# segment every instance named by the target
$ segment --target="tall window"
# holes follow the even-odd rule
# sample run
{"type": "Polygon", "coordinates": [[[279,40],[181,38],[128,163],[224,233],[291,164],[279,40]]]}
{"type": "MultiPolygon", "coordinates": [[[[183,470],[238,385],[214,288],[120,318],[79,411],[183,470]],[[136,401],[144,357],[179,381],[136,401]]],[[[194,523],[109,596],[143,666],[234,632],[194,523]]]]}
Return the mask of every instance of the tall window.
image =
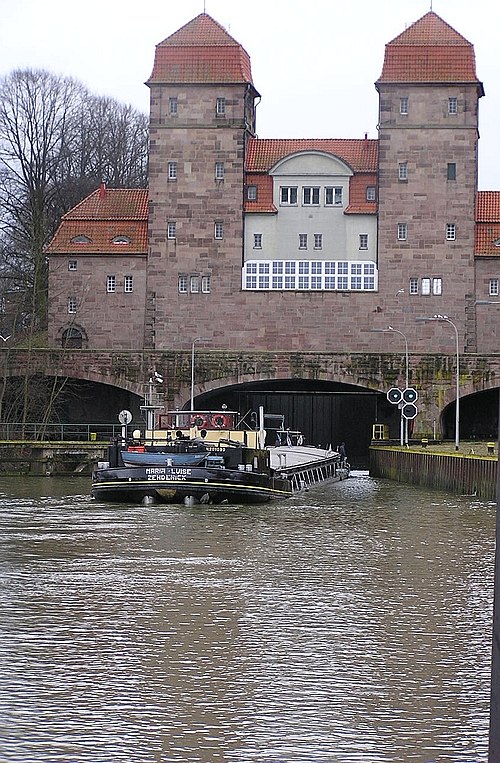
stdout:
{"type": "Polygon", "coordinates": [[[369,201],[376,201],[376,187],[374,186],[368,186],[366,189],[366,200],[369,201]]]}
{"type": "Polygon", "coordinates": [[[168,179],[171,180],[176,180],[177,178],[177,162],[173,161],[169,161],[171,162],[168,162],[168,179]]]}
{"type": "Polygon", "coordinates": [[[297,205],[297,187],[289,187],[285,186],[280,188],[280,205],[297,205]]]}
{"type": "Polygon", "coordinates": [[[342,205],[343,190],[342,187],[325,187],[325,205],[329,206],[334,205],[342,205]]]}
{"type": "Polygon", "coordinates": [[[446,228],[446,240],[448,241],[452,241],[456,240],[456,225],[453,223],[447,223],[446,228]]]}
{"type": "Polygon", "coordinates": [[[176,116],[178,113],[178,101],[177,97],[169,97],[169,114],[172,116],[176,116]]]}
{"type": "Polygon", "coordinates": [[[176,222],[174,221],[169,221],[167,224],[167,238],[171,240],[176,239],[176,222]]]}
{"type": "Polygon", "coordinates": [[[432,292],[434,295],[438,295],[438,296],[442,294],[442,278],[438,277],[432,279],[432,292]]]}
{"type": "Polygon", "coordinates": [[[400,162],[398,166],[398,179],[401,181],[407,181],[408,179],[408,163],[406,162],[400,162]]]}
{"type": "Polygon", "coordinates": [[[112,293],[116,292],[116,276],[114,275],[108,275],[107,278],[106,285],[106,289],[107,293],[112,293]]]}
{"type": "Polygon", "coordinates": [[[456,163],[448,163],[447,166],[447,180],[456,180],[456,163]]]}
{"type": "Polygon", "coordinates": [[[421,279],[421,291],[422,295],[426,296],[430,295],[431,291],[431,279],[427,277],[421,279]]]}
{"type": "Polygon", "coordinates": [[[188,292],[188,280],[187,275],[181,274],[178,277],[178,289],[179,293],[183,293],[183,294],[188,292]]]}
{"type": "Polygon", "coordinates": [[[409,279],[409,293],[412,295],[417,295],[419,290],[418,289],[418,278],[413,277],[409,279]]]}
{"type": "Polygon", "coordinates": [[[359,234],[359,249],[362,250],[367,250],[368,248],[368,234],[359,234]]]}
{"type": "Polygon", "coordinates": [[[248,187],[247,185],[247,200],[252,201],[256,201],[257,199],[257,186],[253,185],[249,185],[248,187]]]}
{"type": "Polygon", "coordinates": [[[216,116],[224,116],[226,112],[226,100],[224,97],[220,97],[216,99],[216,116]]]}
{"type": "Polygon", "coordinates": [[[320,187],[303,187],[303,205],[319,205],[320,195],[320,187]]]}
{"type": "Polygon", "coordinates": [[[408,236],[407,223],[398,223],[397,231],[398,241],[406,241],[408,236]]]}
{"type": "Polygon", "coordinates": [[[133,291],[133,276],[131,275],[125,275],[124,278],[124,292],[127,293],[132,293],[133,291]]]}
{"type": "Polygon", "coordinates": [[[299,235],[299,249],[307,249],[307,245],[308,245],[307,241],[308,237],[306,233],[302,233],[300,234],[299,235]]]}
{"type": "Polygon", "coordinates": [[[319,250],[321,250],[323,245],[323,235],[320,233],[315,233],[314,236],[314,249],[319,250]]]}
{"type": "Polygon", "coordinates": [[[195,274],[190,276],[190,292],[193,293],[199,293],[200,289],[200,279],[198,275],[195,274]]]}
{"type": "Polygon", "coordinates": [[[219,221],[216,221],[214,227],[214,238],[218,240],[223,239],[224,237],[224,226],[223,222],[219,221]]]}
{"type": "Polygon", "coordinates": [[[489,295],[492,296],[499,296],[499,279],[497,278],[493,278],[489,280],[489,295]]]}
{"type": "Polygon", "coordinates": [[[256,249],[262,249],[262,234],[260,233],[254,233],[254,241],[253,248],[256,249]]]}
{"type": "Polygon", "coordinates": [[[68,314],[75,314],[77,311],[77,302],[75,297],[69,297],[68,300],[67,306],[67,310],[68,314]]]}
{"type": "Polygon", "coordinates": [[[202,293],[210,293],[211,289],[211,277],[208,275],[202,277],[201,282],[201,289],[202,293]]]}
{"type": "Polygon", "coordinates": [[[215,179],[218,180],[224,180],[225,170],[224,162],[216,162],[215,165],[215,179]]]}
{"type": "Polygon", "coordinates": [[[448,114],[453,115],[458,113],[458,98],[456,97],[451,97],[449,98],[448,99],[448,114]]]}
{"type": "Polygon", "coordinates": [[[408,97],[404,97],[400,98],[400,114],[407,115],[408,113],[408,106],[409,102],[408,97]]]}

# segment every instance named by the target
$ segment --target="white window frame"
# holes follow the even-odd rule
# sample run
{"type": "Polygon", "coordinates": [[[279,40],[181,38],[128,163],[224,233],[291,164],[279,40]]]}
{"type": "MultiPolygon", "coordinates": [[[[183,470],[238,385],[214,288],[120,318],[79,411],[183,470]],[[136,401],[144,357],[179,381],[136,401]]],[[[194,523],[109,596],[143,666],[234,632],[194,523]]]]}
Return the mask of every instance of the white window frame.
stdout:
{"type": "Polygon", "coordinates": [[[202,293],[207,294],[211,292],[211,276],[209,275],[204,275],[201,279],[201,289],[202,293]]]}
{"type": "Polygon", "coordinates": [[[78,267],[78,263],[77,260],[69,260],[68,263],[68,271],[75,272],[73,271],[77,271],[78,267]]]}
{"type": "Polygon", "coordinates": [[[494,296],[496,297],[500,295],[499,284],[499,279],[497,278],[492,278],[490,279],[489,280],[489,296],[494,296]]]}
{"type": "Polygon", "coordinates": [[[68,296],[67,306],[67,310],[68,314],[76,314],[77,310],[77,302],[76,297],[70,296],[69,298],[68,296]]]}
{"type": "Polygon", "coordinates": [[[441,296],[442,294],[442,278],[440,277],[433,277],[432,280],[432,294],[435,296],[441,296]]]}
{"type": "Polygon", "coordinates": [[[167,239],[170,240],[175,240],[176,238],[176,221],[169,221],[167,224],[167,239]]]}
{"type": "Polygon", "coordinates": [[[189,280],[189,287],[190,293],[194,294],[198,294],[200,291],[200,279],[199,274],[191,274],[189,280]]]}
{"type": "Polygon", "coordinates": [[[372,202],[376,201],[376,186],[367,186],[366,191],[366,201],[372,202]]]}
{"type": "Polygon", "coordinates": [[[168,164],[168,180],[171,181],[176,181],[178,176],[177,167],[177,162],[175,161],[169,161],[168,164]]]}
{"type": "Polygon", "coordinates": [[[447,223],[446,226],[446,241],[455,241],[456,239],[456,224],[454,223],[447,223]]]}
{"type": "Polygon", "coordinates": [[[169,109],[169,115],[172,116],[177,116],[178,114],[178,98],[175,96],[171,96],[168,101],[169,109]]]}
{"type": "Polygon", "coordinates": [[[409,294],[412,295],[418,295],[419,293],[419,282],[418,278],[412,276],[409,280],[409,294]]]}
{"type": "Polygon", "coordinates": [[[409,162],[405,161],[404,162],[400,162],[398,165],[398,180],[401,181],[407,181],[408,179],[408,163],[409,162]]]}
{"type": "Polygon", "coordinates": [[[178,292],[181,294],[187,294],[188,292],[188,278],[186,274],[179,274],[178,279],[178,292]]]}
{"type": "Polygon", "coordinates": [[[302,202],[303,206],[319,206],[320,202],[320,186],[304,186],[302,189],[302,202]]]}
{"type": "Polygon", "coordinates": [[[220,161],[219,161],[215,163],[215,179],[218,180],[224,180],[225,174],[225,167],[224,162],[220,161]]]}
{"type": "Polygon", "coordinates": [[[257,199],[257,186],[252,184],[247,186],[247,200],[250,201],[256,201],[257,199]]]}
{"type": "Polygon", "coordinates": [[[423,277],[421,280],[421,292],[422,296],[430,296],[431,292],[431,278],[427,277],[423,277]]]}
{"type": "Polygon", "coordinates": [[[216,100],[216,116],[219,117],[224,117],[226,114],[226,101],[225,97],[217,97],[216,100]]]}
{"type": "Polygon", "coordinates": [[[297,206],[298,202],[298,186],[280,186],[280,206],[297,206]]]}
{"type": "Polygon", "coordinates": [[[262,249],[262,244],[263,234],[261,233],[254,233],[253,236],[254,243],[253,244],[253,248],[256,249],[262,249]]]}
{"type": "Polygon", "coordinates": [[[372,261],[326,261],[306,259],[273,261],[265,260],[251,260],[246,262],[242,269],[242,289],[253,291],[265,290],[278,291],[355,291],[374,292],[378,287],[378,274],[376,263],[372,261]]]}
{"type": "Polygon", "coordinates": [[[109,293],[115,293],[116,291],[116,275],[107,275],[106,282],[106,292],[109,293]]]}
{"type": "Polygon", "coordinates": [[[367,233],[363,233],[359,234],[359,250],[368,250],[369,237],[367,233]]]}
{"type": "Polygon", "coordinates": [[[298,235],[299,239],[299,243],[298,246],[299,250],[307,250],[308,246],[308,234],[306,233],[299,233],[298,235]]]}
{"type": "Polygon", "coordinates": [[[224,223],[221,221],[216,221],[214,224],[214,239],[216,240],[220,240],[224,239],[224,223]]]}
{"type": "Polygon", "coordinates": [[[408,239],[408,227],[407,223],[401,222],[403,223],[398,223],[397,228],[397,240],[400,241],[407,241],[408,239]]]}
{"type": "Polygon", "coordinates": [[[448,114],[450,115],[454,115],[458,114],[458,97],[449,97],[448,100],[448,114]]]}
{"type": "Polygon", "coordinates": [[[325,206],[342,206],[343,202],[343,186],[325,186],[325,206]]]}
{"type": "Polygon", "coordinates": [[[124,278],[124,293],[132,293],[134,289],[133,288],[133,276],[131,275],[125,275],[124,278]]]}
{"type": "Polygon", "coordinates": [[[399,111],[401,115],[408,115],[409,111],[409,98],[406,96],[400,98],[400,107],[399,111]]]}
{"type": "Polygon", "coordinates": [[[317,250],[322,250],[323,246],[323,234],[321,233],[315,233],[314,236],[314,249],[317,250]]]}

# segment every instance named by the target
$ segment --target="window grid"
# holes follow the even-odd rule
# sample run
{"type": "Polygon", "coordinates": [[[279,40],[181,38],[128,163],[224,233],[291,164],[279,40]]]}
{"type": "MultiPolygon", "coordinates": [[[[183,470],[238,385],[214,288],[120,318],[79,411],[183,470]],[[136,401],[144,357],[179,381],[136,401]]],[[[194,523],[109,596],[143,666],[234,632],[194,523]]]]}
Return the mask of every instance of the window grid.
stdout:
{"type": "Polygon", "coordinates": [[[169,161],[171,162],[168,162],[168,179],[173,181],[177,179],[177,162],[173,161],[169,161]]]}
{"type": "Polygon", "coordinates": [[[257,199],[257,186],[253,185],[249,185],[247,188],[247,200],[252,201],[256,201],[257,199]]]}
{"type": "Polygon", "coordinates": [[[114,275],[108,275],[106,281],[106,289],[107,293],[112,293],[116,292],[116,276],[114,275]]]}
{"type": "Polygon", "coordinates": [[[220,240],[224,238],[224,226],[223,222],[219,221],[216,221],[214,227],[214,238],[218,240],[220,240]]]}
{"type": "Polygon", "coordinates": [[[416,295],[419,293],[418,284],[418,278],[410,278],[409,285],[409,293],[412,295],[416,295]]]}
{"type": "Polygon", "coordinates": [[[367,250],[368,248],[368,234],[359,234],[359,249],[362,250],[367,250]]]}
{"type": "Polygon", "coordinates": [[[216,115],[219,116],[224,116],[226,112],[226,100],[224,97],[220,97],[216,99],[216,115]]]}
{"type": "Polygon", "coordinates": [[[133,276],[131,275],[127,275],[125,276],[124,277],[124,293],[132,293],[133,291],[133,276]]]}
{"type": "Polygon", "coordinates": [[[224,162],[216,162],[215,165],[215,179],[218,180],[223,180],[225,175],[225,167],[224,162]]]}
{"type": "Polygon", "coordinates": [[[409,101],[408,97],[404,97],[400,98],[400,114],[407,115],[408,113],[408,107],[409,101]]]}
{"type": "Polygon", "coordinates": [[[366,200],[369,201],[376,201],[376,187],[374,186],[368,186],[366,189],[366,200]]]}
{"type": "Polygon", "coordinates": [[[243,268],[242,277],[243,290],[314,290],[373,291],[377,289],[377,271],[375,262],[324,261],[304,260],[296,261],[248,261],[243,268]]]}
{"type": "Polygon", "coordinates": [[[494,278],[489,280],[489,295],[492,296],[499,296],[500,292],[499,291],[499,280],[498,278],[494,278]]]}
{"type": "Polygon", "coordinates": [[[177,97],[169,97],[169,114],[172,116],[176,116],[178,113],[178,101],[177,97]]]}
{"type": "Polygon", "coordinates": [[[188,280],[187,275],[182,274],[178,276],[178,292],[182,294],[184,294],[188,292],[188,280]]]}
{"type": "Polygon", "coordinates": [[[190,293],[195,294],[199,293],[200,289],[200,280],[199,275],[190,275],[190,293]]]}
{"type": "Polygon", "coordinates": [[[456,97],[452,97],[448,98],[448,114],[453,115],[457,114],[458,112],[458,98],[456,97]]]}
{"type": "Polygon", "coordinates": [[[453,223],[447,223],[446,228],[446,240],[449,241],[455,241],[456,239],[456,225],[453,223]]]}
{"type": "Polygon", "coordinates": [[[401,162],[398,166],[398,179],[401,181],[407,181],[408,179],[408,163],[406,162],[401,162]]]}
{"type": "Polygon", "coordinates": [[[67,306],[67,310],[68,314],[75,314],[77,311],[77,302],[75,297],[69,297],[68,300],[67,306]]]}
{"type": "Polygon", "coordinates": [[[406,223],[398,223],[397,230],[397,235],[398,241],[406,241],[408,236],[408,232],[407,225],[406,223]]]}
{"type": "Polygon", "coordinates": [[[317,234],[314,234],[314,249],[321,250],[323,246],[323,235],[319,233],[315,233],[317,234]]]}
{"type": "Polygon", "coordinates": [[[176,239],[176,222],[174,221],[169,221],[167,224],[167,239],[172,240],[176,239]]]}
{"type": "Polygon", "coordinates": [[[298,248],[303,250],[307,249],[308,243],[308,238],[307,234],[303,233],[299,233],[299,244],[298,248]]]}
{"type": "Polygon", "coordinates": [[[202,293],[206,294],[211,292],[211,276],[207,275],[203,276],[202,275],[201,284],[201,289],[202,293]]]}
{"type": "Polygon", "coordinates": [[[253,248],[256,249],[262,249],[262,234],[260,233],[255,233],[253,234],[254,238],[253,248]]]}

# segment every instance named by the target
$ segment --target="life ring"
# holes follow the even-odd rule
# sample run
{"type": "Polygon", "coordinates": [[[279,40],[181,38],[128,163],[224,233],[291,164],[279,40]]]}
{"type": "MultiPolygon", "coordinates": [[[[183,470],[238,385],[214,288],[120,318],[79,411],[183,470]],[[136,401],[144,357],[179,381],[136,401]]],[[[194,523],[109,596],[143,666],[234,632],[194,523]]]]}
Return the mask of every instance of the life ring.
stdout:
{"type": "Polygon", "coordinates": [[[212,422],[215,427],[221,429],[227,429],[229,425],[229,418],[222,414],[218,414],[212,418],[212,422]]]}
{"type": "Polygon", "coordinates": [[[207,425],[206,418],[200,415],[198,415],[193,418],[191,422],[191,426],[195,426],[199,429],[206,428],[207,425]]]}

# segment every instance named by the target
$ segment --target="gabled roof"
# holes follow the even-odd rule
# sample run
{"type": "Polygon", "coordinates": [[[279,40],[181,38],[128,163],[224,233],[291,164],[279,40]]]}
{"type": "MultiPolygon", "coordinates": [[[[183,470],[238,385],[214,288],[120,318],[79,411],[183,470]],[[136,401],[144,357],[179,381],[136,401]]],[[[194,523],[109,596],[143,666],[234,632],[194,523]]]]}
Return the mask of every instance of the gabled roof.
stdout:
{"type": "Polygon", "coordinates": [[[302,152],[315,151],[332,154],[342,160],[355,172],[373,172],[377,170],[378,141],[366,138],[362,139],[263,139],[251,138],[247,144],[246,167],[247,172],[267,172],[280,160],[289,155],[302,152]]]}
{"type": "Polygon", "coordinates": [[[475,241],[475,252],[476,256],[490,257],[493,256],[500,257],[500,191],[485,191],[483,192],[478,192],[476,198],[476,218],[475,241]]]}
{"type": "Polygon", "coordinates": [[[244,48],[226,32],[222,26],[206,13],[202,13],[172,35],[156,45],[155,59],[152,73],[147,84],[160,83],[219,84],[249,83],[253,85],[250,58],[244,48]]]}
{"type": "Polygon", "coordinates": [[[476,83],[480,89],[480,95],[484,94],[482,84],[476,76],[475,57],[473,45],[431,10],[420,19],[386,45],[384,62],[382,73],[377,83],[395,83],[399,82],[410,83],[476,83]]]}
{"type": "Polygon", "coordinates": [[[107,189],[102,186],[61,217],[61,223],[46,251],[49,255],[58,254],[76,255],[81,254],[146,254],[148,242],[148,189],[107,189]],[[115,237],[124,237],[130,241],[126,243],[113,243],[115,237]]]}

